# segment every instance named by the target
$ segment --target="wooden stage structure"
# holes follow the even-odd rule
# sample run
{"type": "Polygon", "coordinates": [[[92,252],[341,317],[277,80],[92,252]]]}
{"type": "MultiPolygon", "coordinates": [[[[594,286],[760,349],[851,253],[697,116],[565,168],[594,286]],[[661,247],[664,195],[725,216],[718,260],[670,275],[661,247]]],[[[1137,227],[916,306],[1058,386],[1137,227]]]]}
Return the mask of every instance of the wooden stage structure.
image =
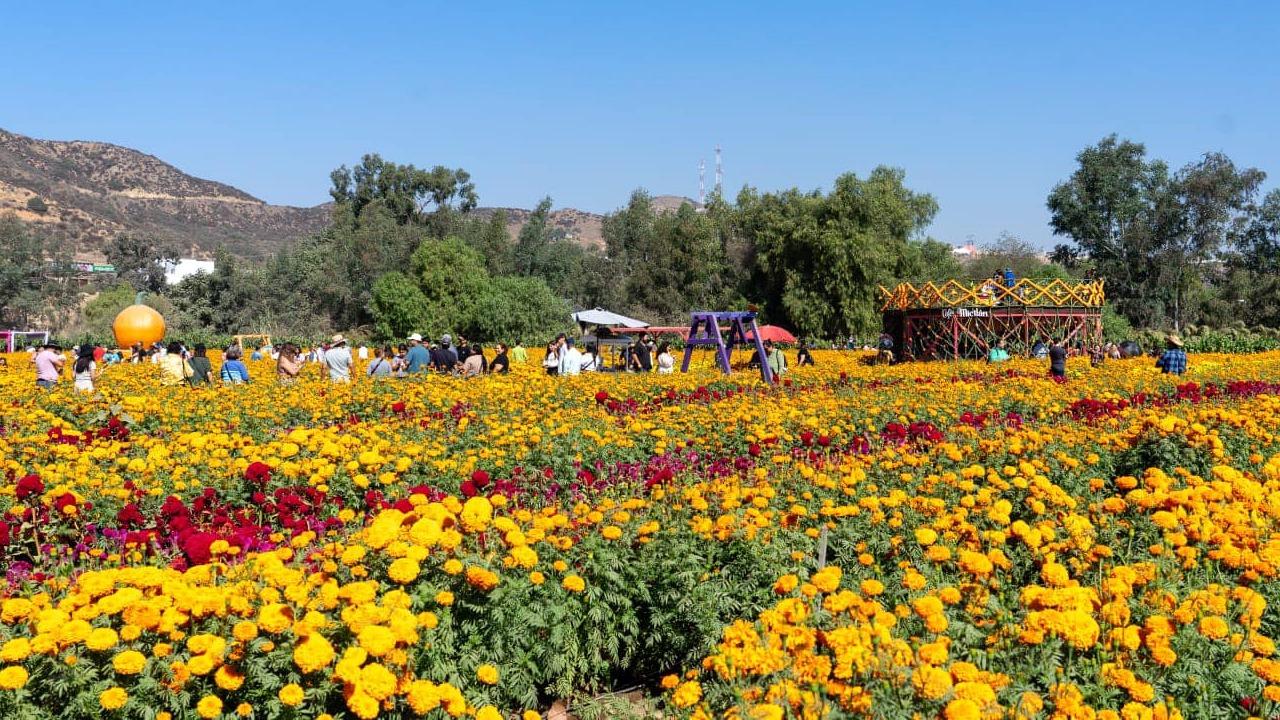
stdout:
{"type": "Polygon", "coordinates": [[[940,285],[903,283],[891,288],[879,287],[884,332],[894,339],[894,354],[900,360],[939,360],[984,359],[992,347],[1003,339],[1010,354],[1028,356],[1037,343],[1049,344],[1052,339],[1063,340],[1068,347],[1084,347],[1101,343],[1102,332],[1101,315],[1105,299],[1104,280],[1075,281],[1022,279],[1009,286],[990,281],[977,285],[949,281],[940,285]]]}

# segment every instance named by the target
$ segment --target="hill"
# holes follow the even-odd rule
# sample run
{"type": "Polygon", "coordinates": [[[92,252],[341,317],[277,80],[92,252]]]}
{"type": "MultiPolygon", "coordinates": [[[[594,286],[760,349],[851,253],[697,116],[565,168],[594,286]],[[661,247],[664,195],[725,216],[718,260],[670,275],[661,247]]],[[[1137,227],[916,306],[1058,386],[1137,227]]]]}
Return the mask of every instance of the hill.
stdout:
{"type": "Polygon", "coordinates": [[[270,205],[234,187],[189,175],[157,158],[132,149],[99,142],[64,142],[39,140],[0,130],[0,212],[13,211],[22,219],[42,226],[55,237],[70,242],[78,259],[100,260],[102,242],[123,231],[172,239],[188,257],[209,257],[217,243],[223,243],[235,256],[258,259],[328,225],[329,207],[300,208],[270,205]]]}
{"type": "MultiPolygon", "coordinates": [[[[103,242],[123,231],[173,240],[187,257],[208,258],[220,242],[236,257],[259,260],[328,225],[330,218],[330,204],[307,208],[270,205],[235,187],[191,176],[157,158],[129,148],[100,142],[40,140],[0,130],[0,213],[13,212],[23,220],[42,226],[54,237],[70,242],[77,260],[101,261],[103,242]]],[[[549,222],[569,239],[590,248],[603,248],[603,215],[567,208],[552,211],[549,222]]],[[[505,207],[511,238],[515,238],[532,211],[505,207]]],[[[657,211],[673,211],[691,199],[663,194],[652,199],[657,211]]],[[[476,212],[484,216],[498,208],[479,208],[476,212]]]]}

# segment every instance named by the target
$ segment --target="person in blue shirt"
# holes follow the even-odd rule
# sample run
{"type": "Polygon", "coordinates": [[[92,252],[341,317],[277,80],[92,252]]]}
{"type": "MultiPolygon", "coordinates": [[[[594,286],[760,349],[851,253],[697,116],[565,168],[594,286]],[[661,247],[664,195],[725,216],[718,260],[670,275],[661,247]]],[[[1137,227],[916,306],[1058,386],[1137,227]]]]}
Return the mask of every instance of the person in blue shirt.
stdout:
{"type": "Polygon", "coordinates": [[[1187,369],[1187,357],[1182,341],[1178,335],[1174,334],[1168,337],[1167,348],[1161,355],[1156,363],[1156,367],[1166,374],[1182,375],[1187,369]]]}
{"type": "Polygon", "coordinates": [[[225,351],[225,358],[220,370],[220,379],[229,384],[241,384],[250,382],[250,377],[246,366],[242,361],[243,353],[239,345],[234,344],[225,351]]]}
{"type": "Polygon", "coordinates": [[[405,372],[410,376],[415,374],[428,372],[431,361],[430,352],[422,344],[422,336],[416,332],[407,337],[411,346],[405,356],[405,372]]]}

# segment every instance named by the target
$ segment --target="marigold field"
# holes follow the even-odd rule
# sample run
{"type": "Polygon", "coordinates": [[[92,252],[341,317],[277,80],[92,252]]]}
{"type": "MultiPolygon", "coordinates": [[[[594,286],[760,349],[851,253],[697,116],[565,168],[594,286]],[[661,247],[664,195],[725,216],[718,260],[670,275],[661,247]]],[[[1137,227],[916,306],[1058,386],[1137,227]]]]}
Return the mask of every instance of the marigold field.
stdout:
{"type": "Polygon", "coordinates": [[[1280,354],[1193,356],[1186,377],[1160,376],[1148,360],[1070,363],[1065,384],[1048,380],[1043,362],[869,365],[866,353],[818,352],[817,367],[795,369],[774,389],[744,371],[727,379],[705,366],[688,375],[595,375],[548,379],[532,364],[504,377],[327,385],[312,367],[297,385],[275,385],[270,363],[250,363],[254,385],[203,390],[159,385],[151,366],[112,367],[93,395],[37,390],[27,356],[13,355],[0,375],[0,571],[0,718],[535,718],[562,702],[577,716],[659,713],[668,718],[1270,718],[1280,714],[1280,586],[1280,354]],[[639,687],[643,698],[611,705],[611,693],[639,687]]]}

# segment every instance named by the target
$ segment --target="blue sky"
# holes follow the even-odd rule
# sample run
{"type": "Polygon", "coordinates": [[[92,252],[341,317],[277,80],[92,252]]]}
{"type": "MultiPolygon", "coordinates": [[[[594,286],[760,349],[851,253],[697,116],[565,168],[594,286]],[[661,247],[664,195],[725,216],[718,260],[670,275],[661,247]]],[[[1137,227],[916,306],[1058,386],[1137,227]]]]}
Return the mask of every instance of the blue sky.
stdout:
{"type": "Polygon", "coordinates": [[[461,167],[471,172],[483,205],[531,207],[546,194],[559,206],[605,213],[624,205],[633,189],[697,197],[699,160],[705,158],[710,186],[715,145],[723,145],[725,191],[829,188],[842,172],[865,174],[881,163],[906,169],[908,187],[935,195],[942,209],[928,234],[953,244],[989,242],[1004,230],[1045,248],[1054,243],[1043,201],[1052,186],[1072,173],[1077,152],[1112,132],[1147,145],[1149,154],[1178,167],[1212,150],[1280,177],[1280,5],[1273,2],[985,3],[443,3],[377,2],[294,2],[24,2],[5,8],[0,47],[7,71],[0,80],[0,128],[45,139],[107,141],[149,152],[193,175],[228,183],[275,204],[312,205],[328,200],[329,171],[373,151],[396,163],[461,167]]]}

